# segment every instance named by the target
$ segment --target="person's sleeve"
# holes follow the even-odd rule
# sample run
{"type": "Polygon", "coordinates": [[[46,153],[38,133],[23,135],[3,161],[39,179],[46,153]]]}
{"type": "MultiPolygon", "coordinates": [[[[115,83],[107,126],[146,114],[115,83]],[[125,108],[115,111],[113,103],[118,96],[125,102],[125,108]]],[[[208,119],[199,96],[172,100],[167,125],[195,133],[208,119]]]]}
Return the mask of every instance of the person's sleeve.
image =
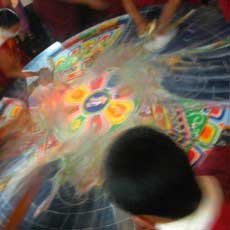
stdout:
{"type": "Polygon", "coordinates": [[[201,176],[213,176],[217,178],[221,185],[224,193],[227,200],[230,200],[230,147],[228,144],[227,146],[215,147],[212,149],[205,160],[195,167],[195,171],[196,175],[201,176]]]}
{"type": "Polygon", "coordinates": [[[218,0],[219,7],[222,11],[226,20],[229,21],[230,21],[230,1],[228,0],[218,0]]]}

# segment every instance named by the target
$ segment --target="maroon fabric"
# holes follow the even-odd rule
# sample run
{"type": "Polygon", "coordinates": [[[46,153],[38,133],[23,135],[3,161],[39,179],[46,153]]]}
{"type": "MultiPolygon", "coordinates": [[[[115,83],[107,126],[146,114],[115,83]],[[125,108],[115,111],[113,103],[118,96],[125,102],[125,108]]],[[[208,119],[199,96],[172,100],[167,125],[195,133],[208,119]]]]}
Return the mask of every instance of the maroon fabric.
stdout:
{"type": "MultiPolygon", "coordinates": [[[[124,10],[122,6],[122,1],[120,0],[110,0],[110,9],[109,7],[108,11],[110,15],[122,13],[124,12],[124,10]]],[[[164,4],[168,2],[168,0],[134,0],[135,4],[138,8],[140,8],[153,5],[160,4],[164,4]]],[[[199,4],[200,2],[200,0],[184,0],[194,4],[199,4]]]]}
{"type": "Polygon", "coordinates": [[[208,157],[195,168],[195,173],[199,176],[213,176],[218,179],[219,182],[223,190],[225,198],[225,200],[223,204],[221,212],[218,219],[214,225],[212,229],[213,230],[229,230],[230,228],[230,147],[229,145],[227,146],[216,147],[209,153],[208,157]]]}
{"type": "Polygon", "coordinates": [[[30,59],[23,50],[22,50],[18,44],[17,40],[14,38],[9,38],[0,48],[0,49],[6,51],[12,58],[14,60],[18,63],[19,63],[20,67],[23,68],[23,66],[27,64],[30,60],[30,59]]]}
{"type": "Polygon", "coordinates": [[[0,68],[0,95],[1,93],[10,83],[10,79],[7,78],[3,71],[2,72],[0,68]]]}
{"type": "MultiPolygon", "coordinates": [[[[15,38],[11,38],[1,45],[0,50],[0,51],[4,52],[9,56],[5,58],[6,60],[5,65],[12,65],[12,61],[16,67],[17,66],[20,70],[21,70],[26,63],[28,63],[29,59],[27,55],[25,54],[23,50],[20,49],[15,38]]],[[[0,67],[0,92],[4,90],[13,80],[8,78],[6,71],[4,74],[4,72],[0,67]]]]}
{"type": "MultiPolygon", "coordinates": [[[[230,0],[218,0],[219,6],[219,7],[222,11],[224,16],[227,21],[230,21],[230,0]]],[[[156,4],[163,4],[167,2],[167,0],[137,0],[135,1],[138,7],[142,7],[147,5],[156,4]]],[[[201,0],[184,0],[193,4],[200,4],[201,2],[201,0]]]]}
{"type": "Polygon", "coordinates": [[[221,213],[220,213],[219,217],[216,222],[212,228],[212,230],[229,230],[230,228],[230,202],[225,202],[222,207],[221,213]]]}
{"type": "MultiPolygon", "coordinates": [[[[222,11],[224,16],[227,21],[230,21],[230,0],[218,0],[219,6],[219,7],[222,11]]],[[[109,0],[110,4],[109,13],[112,14],[117,14],[124,11],[122,7],[122,5],[121,0],[109,0]]],[[[160,4],[164,4],[169,1],[167,0],[134,0],[137,7],[141,8],[149,5],[160,4]]],[[[201,0],[183,0],[192,4],[201,4],[201,0]]]]}
{"type": "Polygon", "coordinates": [[[62,2],[61,1],[53,0],[34,0],[33,2],[33,6],[35,11],[41,19],[45,25],[50,30],[52,34],[57,40],[61,40],[61,41],[78,32],[79,28],[79,19],[76,5],[62,2]]]}
{"type": "MultiPolygon", "coordinates": [[[[0,93],[10,84],[11,80],[11,78],[10,80],[4,72],[0,67],[0,93]]],[[[6,42],[2,44],[0,48],[0,51],[9,52],[11,52],[9,46],[10,44],[7,42],[6,42]]]]}
{"type": "Polygon", "coordinates": [[[6,7],[7,6],[4,2],[3,4],[3,0],[0,0],[0,8],[6,7]]]}
{"type": "Polygon", "coordinates": [[[230,201],[230,146],[219,146],[221,147],[216,147],[211,151],[206,159],[197,166],[196,165],[195,171],[197,175],[204,175],[213,176],[217,178],[221,185],[223,189],[225,196],[226,199],[230,201]]]}
{"type": "MultiPolygon", "coordinates": [[[[168,0],[134,0],[136,5],[139,7],[142,7],[150,5],[159,4],[164,4],[168,2],[168,0]]],[[[202,1],[198,0],[185,0],[183,1],[188,2],[194,4],[198,4],[202,1]]]]}
{"type": "Polygon", "coordinates": [[[219,0],[219,7],[222,11],[226,20],[229,21],[230,21],[230,0],[219,0]]]}
{"type": "MultiPolygon", "coordinates": [[[[81,22],[82,14],[81,10],[76,4],[72,4],[63,2],[56,0],[34,0],[33,5],[35,11],[41,19],[45,25],[51,32],[55,39],[62,41],[79,32],[81,28],[82,20],[81,22]]],[[[99,11],[95,13],[90,12],[86,17],[90,17],[88,21],[95,21],[95,17],[99,21],[114,16],[124,13],[124,9],[123,9],[121,0],[110,0],[109,2],[110,6],[107,10],[103,12],[99,11]]],[[[159,4],[163,4],[167,2],[167,0],[135,0],[136,6],[140,8],[150,5],[159,4]]],[[[201,0],[187,0],[190,2],[195,3],[199,3],[201,0]]]]}
{"type": "MultiPolygon", "coordinates": [[[[110,6],[108,10],[108,14],[110,15],[114,15],[122,13],[124,13],[124,10],[122,5],[122,1],[120,0],[111,0],[109,1],[110,5],[110,6]]],[[[159,4],[163,4],[167,2],[167,0],[134,0],[135,4],[138,8],[144,7],[150,5],[159,4]]]]}

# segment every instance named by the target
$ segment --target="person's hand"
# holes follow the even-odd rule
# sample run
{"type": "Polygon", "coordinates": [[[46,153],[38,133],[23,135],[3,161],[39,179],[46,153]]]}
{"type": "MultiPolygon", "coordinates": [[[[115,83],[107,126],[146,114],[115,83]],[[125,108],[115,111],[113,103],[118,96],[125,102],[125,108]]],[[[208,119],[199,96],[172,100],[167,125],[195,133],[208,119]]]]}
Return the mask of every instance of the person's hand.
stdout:
{"type": "Polygon", "coordinates": [[[107,9],[109,5],[107,1],[103,0],[87,0],[87,5],[91,8],[97,10],[103,10],[107,9]]]}
{"type": "Polygon", "coordinates": [[[48,68],[42,68],[38,71],[38,75],[39,77],[38,82],[40,85],[45,86],[52,82],[53,80],[53,76],[52,71],[48,68]]]}
{"type": "Polygon", "coordinates": [[[145,33],[148,29],[149,22],[146,20],[144,19],[138,23],[137,24],[137,30],[139,35],[141,35],[145,33]]]}
{"type": "Polygon", "coordinates": [[[157,24],[156,20],[154,20],[150,22],[146,20],[142,22],[142,24],[137,25],[138,29],[138,33],[140,38],[143,37],[153,34],[156,30],[157,26],[157,24]]]}
{"type": "Polygon", "coordinates": [[[175,30],[173,30],[164,34],[156,34],[153,40],[149,42],[144,45],[144,48],[152,52],[163,49],[175,36],[177,31],[175,30]]]}

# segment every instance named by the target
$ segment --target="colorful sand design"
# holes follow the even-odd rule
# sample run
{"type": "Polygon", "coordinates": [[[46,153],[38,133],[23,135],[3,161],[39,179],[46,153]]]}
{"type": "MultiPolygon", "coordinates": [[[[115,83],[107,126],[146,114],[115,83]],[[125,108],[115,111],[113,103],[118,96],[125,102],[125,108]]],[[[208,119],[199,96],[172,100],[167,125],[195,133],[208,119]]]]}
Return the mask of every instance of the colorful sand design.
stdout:
{"type": "MultiPolygon", "coordinates": [[[[84,79],[86,71],[94,62],[98,55],[115,44],[117,40],[124,30],[126,21],[118,23],[118,20],[111,20],[101,26],[92,29],[78,36],[76,43],[69,46],[63,51],[53,58],[55,62],[55,72],[56,76],[61,76],[61,80],[71,86],[59,97],[60,101],[65,105],[68,112],[64,129],[57,129],[55,135],[47,136],[45,140],[39,138],[37,149],[34,145],[27,154],[29,163],[36,166],[42,165],[58,158],[62,160],[62,171],[58,176],[53,178],[54,183],[59,185],[66,182],[63,178],[72,177],[75,173],[76,162],[71,159],[77,160],[72,156],[62,156],[62,144],[63,136],[75,133],[80,133],[89,127],[93,127],[101,134],[105,134],[118,128],[124,124],[138,108],[140,103],[140,98],[133,96],[132,90],[124,88],[114,94],[115,85],[109,85],[109,80],[112,76],[111,72],[105,72],[103,76],[98,76],[94,81],[84,82],[79,85],[78,79],[84,79]]],[[[229,109],[219,106],[200,106],[200,104],[194,107],[190,106],[197,102],[193,100],[188,99],[178,100],[177,107],[172,107],[162,104],[154,104],[146,110],[150,111],[151,121],[149,124],[159,128],[164,132],[168,133],[175,141],[187,151],[192,164],[194,164],[207,155],[209,149],[216,143],[220,136],[223,129],[228,125],[229,109]]],[[[92,178],[92,170],[97,162],[91,162],[90,166],[85,170],[86,174],[79,172],[79,178],[85,178],[84,185],[92,178]]],[[[181,61],[180,55],[188,54],[192,54],[194,50],[190,50],[175,54],[169,61],[172,66],[181,61]]],[[[196,49],[196,53],[205,52],[210,49],[217,48],[219,45],[224,46],[229,43],[227,39],[225,43],[216,43],[212,46],[206,46],[201,49],[196,49]]],[[[6,187],[10,177],[13,178],[17,175],[17,171],[12,170],[11,175],[0,182],[1,190],[6,187]]],[[[21,106],[15,108],[8,113],[8,117],[16,118],[21,106]]],[[[93,176],[98,177],[100,173],[97,171],[93,176]]],[[[87,154],[87,146],[83,146],[86,150],[87,154]]]]}

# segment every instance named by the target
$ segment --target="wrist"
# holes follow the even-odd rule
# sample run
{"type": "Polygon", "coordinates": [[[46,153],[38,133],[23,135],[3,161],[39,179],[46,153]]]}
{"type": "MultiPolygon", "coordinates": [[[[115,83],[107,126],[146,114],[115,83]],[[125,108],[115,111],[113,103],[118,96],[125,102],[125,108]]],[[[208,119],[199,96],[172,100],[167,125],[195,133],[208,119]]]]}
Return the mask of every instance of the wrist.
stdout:
{"type": "Polygon", "coordinates": [[[166,32],[166,27],[162,25],[161,26],[161,22],[160,24],[158,20],[156,23],[156,34],[159,35],[164,35],[166,32]]]}
{"type": "Polygon", "coordinates": [[[138,28],[143,28],[147,27],[148,23],[149,22],[144,19],[133,19],[138,28]]]}

